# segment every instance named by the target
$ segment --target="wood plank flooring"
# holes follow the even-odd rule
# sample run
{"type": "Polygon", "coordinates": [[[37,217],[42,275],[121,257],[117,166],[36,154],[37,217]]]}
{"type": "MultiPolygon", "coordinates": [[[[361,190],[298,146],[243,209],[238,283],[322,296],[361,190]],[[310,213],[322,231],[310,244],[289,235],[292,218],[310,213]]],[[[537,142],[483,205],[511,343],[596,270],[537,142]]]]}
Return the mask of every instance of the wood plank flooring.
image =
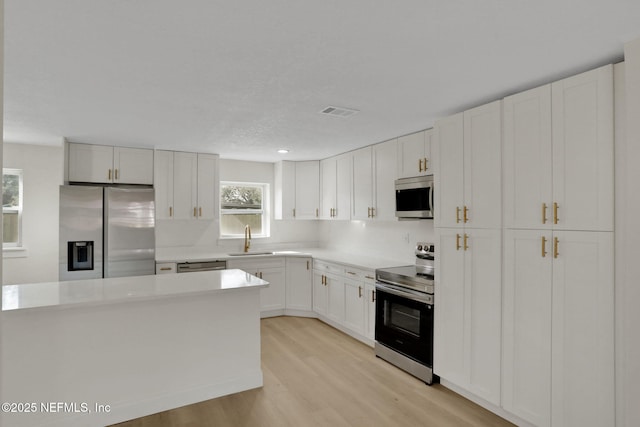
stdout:
{"type": "Polygon", "coordinates": [[[429,386],[375,356],[371,348],[315,319],[288,317],[275,317],[261,320],[262,346],[262,366],[265,385],[261,388],[210,400],[118,424],[118,427],[131,427],[262,426],[267,427],[296,426],[366,427],[375,426],[457,426],[512,426],[512,424],[439,385],[429,386]]]}

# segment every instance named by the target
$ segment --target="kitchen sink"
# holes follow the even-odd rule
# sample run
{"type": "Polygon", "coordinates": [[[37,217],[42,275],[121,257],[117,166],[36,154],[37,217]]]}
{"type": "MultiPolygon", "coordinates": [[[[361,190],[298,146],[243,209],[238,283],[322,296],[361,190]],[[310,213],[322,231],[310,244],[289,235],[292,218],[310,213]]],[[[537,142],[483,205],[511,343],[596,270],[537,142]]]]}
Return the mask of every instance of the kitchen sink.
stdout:
{"type": "Polygon", "coordinates": [[[264,251],[260,252],[244,252],[230,253],[227,255],[232,256],[241,256],[260,255],[273,255],[273,252],[269,251],[264,251]]]}

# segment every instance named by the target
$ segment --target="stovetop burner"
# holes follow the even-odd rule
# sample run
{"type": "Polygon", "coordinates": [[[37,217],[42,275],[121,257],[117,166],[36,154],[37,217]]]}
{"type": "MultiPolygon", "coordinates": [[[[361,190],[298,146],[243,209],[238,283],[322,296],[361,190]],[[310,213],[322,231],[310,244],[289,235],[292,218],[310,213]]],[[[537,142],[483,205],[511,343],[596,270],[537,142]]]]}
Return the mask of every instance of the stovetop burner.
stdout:
{"type": "Polygon", "coordinates": [[[434,293],[434,276],[421,273],[420,268],[413,265],[407,265],[409,266],[392,267],[388,268],[376,269],[376,280],[383,283],[387,283],[403,287],[430,294],[434,293]]]}

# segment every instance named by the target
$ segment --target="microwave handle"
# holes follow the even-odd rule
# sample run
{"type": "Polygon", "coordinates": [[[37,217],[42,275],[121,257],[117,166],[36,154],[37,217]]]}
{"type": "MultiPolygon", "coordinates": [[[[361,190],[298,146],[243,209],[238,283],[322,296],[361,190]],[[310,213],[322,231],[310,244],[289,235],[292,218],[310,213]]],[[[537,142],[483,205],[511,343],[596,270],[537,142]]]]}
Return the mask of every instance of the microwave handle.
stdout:
{"type": "Polygon", "coordinates": [[[431,187],[430,196],[430,210],[433,217],[435,213],[434,206],[434,185],[432,182],[430,189],[431,187]]]}

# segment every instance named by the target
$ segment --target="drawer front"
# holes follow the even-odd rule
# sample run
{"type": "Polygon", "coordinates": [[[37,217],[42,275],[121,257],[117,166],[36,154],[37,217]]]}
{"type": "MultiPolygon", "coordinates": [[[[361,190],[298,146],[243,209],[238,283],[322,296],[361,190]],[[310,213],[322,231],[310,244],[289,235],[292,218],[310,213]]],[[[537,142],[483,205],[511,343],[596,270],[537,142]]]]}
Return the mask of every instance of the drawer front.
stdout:
{"type": "Polygon", "coordinates": [[[248,272],[274,268],[285,268],[285,259],[281,257],[270,257],[266,258],[259,258],[236,260],[238,259],[227,259],[227,269],[239,269],[244,270],[248,272]]]}
{"type": "Polygon", "coordinates": [[[361,269],[348,266],[344,268],[344,276],[350,279],[357,280],[364,280],[362,281],[370,280],[375,281],[374,271],[370,270],[361,269]]]}
{"type": "Polygon", "coordinates": [[[344,266],[342,265],[320,260],[314,260],[314,270],[316,270],[325,273],[329,273],[342,276],[344,275],[344,266]]]}

